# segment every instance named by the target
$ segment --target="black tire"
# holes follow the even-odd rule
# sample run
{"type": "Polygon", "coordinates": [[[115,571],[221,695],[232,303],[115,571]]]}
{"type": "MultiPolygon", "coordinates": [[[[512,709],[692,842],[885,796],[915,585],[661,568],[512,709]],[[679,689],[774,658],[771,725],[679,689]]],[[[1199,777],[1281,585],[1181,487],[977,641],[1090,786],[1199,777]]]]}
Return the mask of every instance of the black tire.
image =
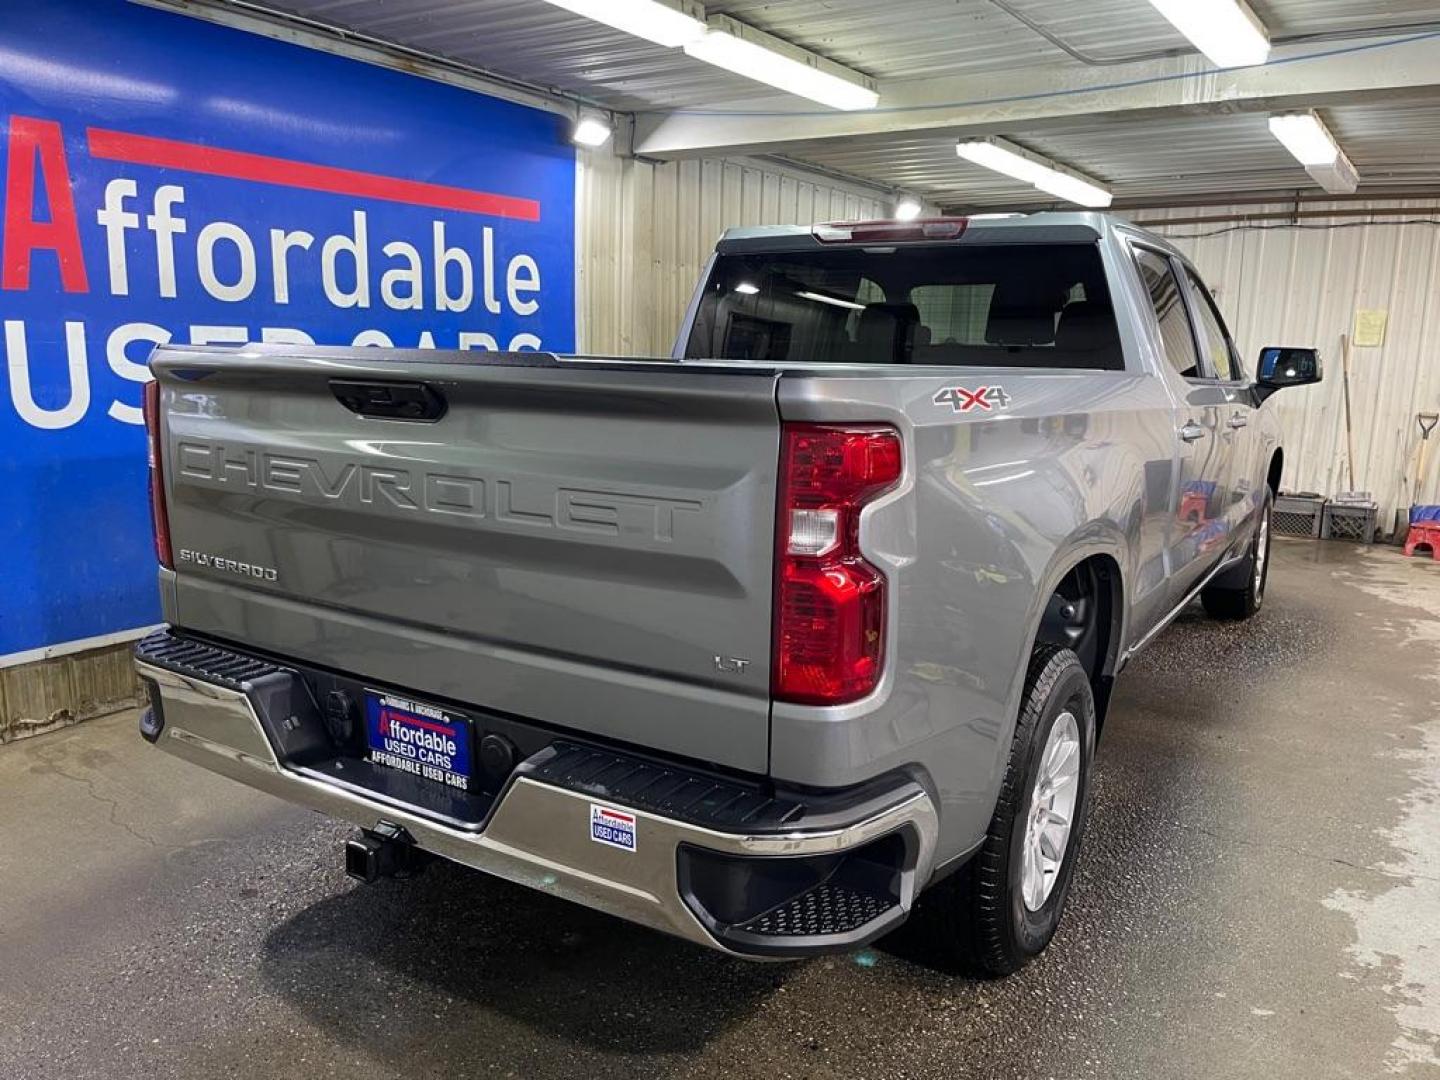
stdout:
{"type": "Polygon", "coordinates": [[[1248,619],[1258,613],[1263,604],[1269,571],[1271,539],[1270,519],[1273,503],[1273,493],[1267,487],[1264,501],[1247,557],[1238,567],[1227,571],[1201,592],[1202,606],[1212,618],[1233,621],[1248,619]]]}
{"type": "Polygon", "coordinates": [[[961,871],[938,887],[932,902],[935,924],[951,957],[993,976],[1012,974],[1044,950],[1057,930],[1082,840],[1090,796],[1090,780],[1096,737],[1095,708],[1089,678],[1073,651],[1042,644],[1032,654],[1003,786],[984,843],[961,871]],[[1077,721],[1080,755],[1078,789],[1069,838],[1048,896],[1038,910],[1030,911],[1024,900],[1021,880],[1027,817],[1032,811],[1032,797],[1044,747],[1057,718],[1067,710],[1077,721]]]}

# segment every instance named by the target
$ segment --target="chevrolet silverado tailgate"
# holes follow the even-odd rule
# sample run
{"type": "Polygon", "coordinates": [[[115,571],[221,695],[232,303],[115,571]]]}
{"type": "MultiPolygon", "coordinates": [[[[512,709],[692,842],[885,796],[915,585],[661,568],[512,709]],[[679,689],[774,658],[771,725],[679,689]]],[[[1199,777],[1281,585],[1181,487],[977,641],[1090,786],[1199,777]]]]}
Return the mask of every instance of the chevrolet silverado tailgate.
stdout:
{"type": "Polygon", "coordinates": [[[182,628],[391,686],[754,772],[767,769],[771,581],[778,429],[773,373],[763,368],[724,368],[666,362],[558,359],[544,354],[458,354],[269,346],[238,349],[161,348],[151,363],[160,384],[164,473],[175,571],[170,618],[182,628]]]}

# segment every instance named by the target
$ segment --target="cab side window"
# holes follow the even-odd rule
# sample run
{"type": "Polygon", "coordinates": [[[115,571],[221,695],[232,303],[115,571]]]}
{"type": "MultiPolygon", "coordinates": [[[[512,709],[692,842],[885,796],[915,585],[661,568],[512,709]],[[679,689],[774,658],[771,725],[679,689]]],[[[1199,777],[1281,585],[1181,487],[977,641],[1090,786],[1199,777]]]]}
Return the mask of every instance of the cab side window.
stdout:
{"type": "Polygon", "coordinates": [[[1145,248],[1134,248],[1136,265],[1151,301],[1159,325],[1165,356],[1170,365],[1185,379],[1202,378],[1199,356],[1180,285],[1168,258],[1145,248]]]}
{"type": "Polygon", "coordinates": [[[1224,381],[1241,380],[1243,375],[1234,346],[1209,290],[1188,267],[1186,272],[1199,316],[1201,335],[1216,378],[1224,381]]]}

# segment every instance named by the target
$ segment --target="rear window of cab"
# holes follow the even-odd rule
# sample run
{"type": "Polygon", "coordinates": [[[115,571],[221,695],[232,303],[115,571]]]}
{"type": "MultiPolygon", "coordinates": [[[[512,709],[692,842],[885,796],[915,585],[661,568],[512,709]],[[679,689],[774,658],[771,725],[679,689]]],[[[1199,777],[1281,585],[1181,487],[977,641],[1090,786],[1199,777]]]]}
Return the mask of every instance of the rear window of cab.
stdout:
{"type": "Polygon", "coordinates": [[[748,360],[775,363],[894,364],[1121,370],[1123,357],[1102,260],[1096,244],[846,247],[718,256],[706,284],[686,348],[686,358],[748,360]]]}

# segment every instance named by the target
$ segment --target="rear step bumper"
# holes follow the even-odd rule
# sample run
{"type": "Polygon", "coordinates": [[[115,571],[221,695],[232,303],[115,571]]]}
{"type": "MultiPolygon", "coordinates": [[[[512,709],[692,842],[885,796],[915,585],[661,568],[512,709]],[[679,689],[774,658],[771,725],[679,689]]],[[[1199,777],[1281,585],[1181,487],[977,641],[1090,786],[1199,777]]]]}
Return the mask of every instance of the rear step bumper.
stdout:
{"type": "MultiPolygon", "coordinates": [[[[723,805],[743,805],[744,794],[701,805],[675,796],[693,781],[663,785],[665,797],[648,796],[640,783],[625,781],[657,766],[610,750],[559,740],[520,762],[483,822],[465,828],[309,770],[287,766],[274,743],[296,719],[285,706],[285,676],[301,694],[299,674],[279,664],[208,645],[205,661],[168,662],[152,640],[137,647],[136,671],[149,684],[152,706],[142,721],[142,734],[165,751],[250,786],[369,830],[383,823],[403,829],[420,848],[457,862],[722,951],[755,958],[798,956],[849,949],[873,940],[902,923],[933,866],[938,822],[932,797],[914,778],[899,777],[850,798],[817,797],[815,807],[781,802],[727,823],[723,805]],[[618,847],[591,839],[595,808],[634,815],[633,847],[618,847]]],[[[667,780],[684,773],[666,769],[667,780]]]]}

